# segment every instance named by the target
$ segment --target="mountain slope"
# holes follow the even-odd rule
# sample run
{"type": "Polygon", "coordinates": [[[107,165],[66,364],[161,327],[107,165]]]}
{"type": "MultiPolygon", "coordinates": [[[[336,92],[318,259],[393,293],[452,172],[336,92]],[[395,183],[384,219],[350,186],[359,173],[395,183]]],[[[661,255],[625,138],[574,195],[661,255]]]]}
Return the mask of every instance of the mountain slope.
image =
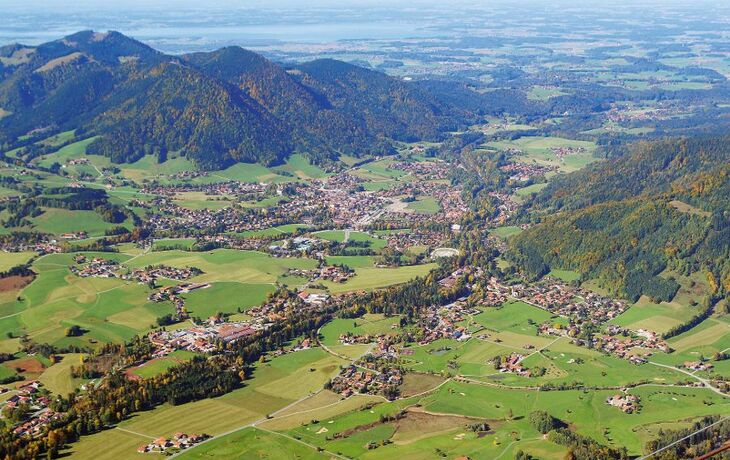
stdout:
{"type": "Polygon", "coordinates": [[[586,170],[562,177],[538,195],[532,209],[547,216],[538,224],[512,239],[509,255],[530,276],[539,277],[556,268],[577,270],[586,278],[598,278],[613,292],[634,300],[644,293],[657,300],[670,300],[676,290],[677,284],[658,275],[667,269],[687,275],[699,271],[704,272],[719,295],[730,291],[730,144],[727,137],[714,138],[676,139],[636,146],[628,156],[594,165],[586,170]]]}
{"type": "Polygon", "coordinates": [[[98,137],[90,147],[91,152],[106,155],[118,162],[129,162],[151,153],[164,156],[168,151],[177,151],[193,159],[200,168],[221,168],[235,161],[278,163],[295,151],[300,151],[319,161],[345,154],[359,156],[393,151],[391,140],[433,139],[469,121],[472,114],[416,86],[382,74],[334,60],[321,60],[286,69],[255,53],[236,47],[178,57],[162,55],[141,43],[115,32],[103,34],[87,31],[35,47],[13,45],[0,48],[0,108],[11,114],[0,119],[0,148],[11,149],[61,130],[79,128],[98,137]]]}

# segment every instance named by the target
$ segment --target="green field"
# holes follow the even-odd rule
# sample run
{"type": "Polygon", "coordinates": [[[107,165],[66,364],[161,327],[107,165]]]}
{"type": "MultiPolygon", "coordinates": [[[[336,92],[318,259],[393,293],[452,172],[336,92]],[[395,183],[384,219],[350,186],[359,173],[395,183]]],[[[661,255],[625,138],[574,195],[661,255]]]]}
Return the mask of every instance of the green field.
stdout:
{"type": "Polygon", "coordinates": [[[517,149],[524,152],[514,158],[526,163],[535,163],[547,166],[557,166],[561,171],[568,172],[576,171],[597,159],[592,155],[596,148],[596,144],[588,141],[581,141],[555,137],[526,136],[513,140],[487,142],[486,147],[502,150],[509,149],[517,149]],[[561,160],[550,149],[562,147],[583,148],[584,152],[568,155],[561,160]]]}
{"type": "Polygon", "coordinates": [[[387,286],[403,283],[417,277],[422,277],[437,266],[436,264],[426,264],[422,265],[408,266],[393,268],[381,268],[371,267],[355,268],[356,276],[343,283],[337,283],[326,281],[322,283],[333,293],[365,290],[365,291],[387,286]]]}
{"type": "Polygon", "coordinates": [[[505,239],[518,234],[524,231],[520,227],[514,226],[505,226],[499,227],[494,229],[490,231],[490,234],[494,235],[500,238],[505,238],[505,239]]]}
{"type": "Polygon", "coordinates": [[[272,284],[263,284],[241,283],[233,281],[227,282],[214,282],[210,288],[197,290],[185,295],[187,309],[190,314],[204,319],[219,313],[235,313],[238,309],[243,310],[259,305],[265,301],[268,294],[272,293],[275,289],[272,284]]]}
{"type": "Polygon", "coordinates": [[[26,263],[33,257],[37,255],[35,252],[21,252],[17,253],[5,252],[0,252],[0,272],[4,272],[16,266],[21,265],[26,263]]]}
{"type": "Polygon", "coordinates": [[[532,86],[527,93],[527,98],[531,100],[545,101],[558,96],[567,95],[568,93],[562,91],[556,88],[541,86],[532,86]]]}
{"type": "MultiPolygon", "coordinates": [[[[73,254],[53,254],[37,259],[32,267],[38,274],[35,280],[16,295],[6,297],[0,296],[0,331],[4,338],[8,332],[18,336],[25,333],[35,340],[61,346],[70,344],[95,347],[105,342],[119,342],[130,339],[135,335],[148,331],[157,317],[172,312],[172,305],[166,302],[156,303],[147,300],[150,290],[148,286],[112,278],[80,278],[71,274],[67,267],[72,264],[73,254]],[[66,337],[64,330],[74,324],[79,325],[88,332],[79,337],[66,337]]],[[[131,268],[141,268],[149,265],[162,264],[181,268],[196,267],[205,272],[193,280],[197,282],[212,282],[211,287],[187,294],[187,305],[192,314],[205,318],[219,311],[232,312],[258,304],[274,289],[273,283],[290,268],[314,268],[316,261],[309,259],[278,259],[259,252],[220,249],[209,252],[162,251],[137,254],[87,253],[89,257],[97,256],[114,259],[127,264],[131,268]]]]}
{"type": "MultiPolygon", "coordinates": [[[[104,231],[120,225],[111,223],[104,221],[100,215],[94,211],[80,210],[71,210],[51,208],[43,208],[44,212],[39,216],[32,219],[33,229],[37,231],[49,233],[57,235],[59,234],[72,232],[85,231],[91,236],[100,236],[104,234],[104,231]]],[[[120,224],[129,228],[133,227],[131,219],[120,224]]]]}
{"type": "Polygon", "coordinates": [[[547,275],[552,277],[560,279],[567,282],[578,280],[580,279],[580,273],[570,270],[552,269],[547,275]]]}
{"type": "Polygon", "coordinates": [[[315,449],[300,443],[293,439],[257,428],[248,428],[209,442],[181,455],[179,458],[184,459],[262,459],[303,460],[326,459],[330,457],[326,454],[320,453],[315,449]]]}
{"type": "Polygon", "coordinates": [[[177,406],[163,405],[151,411],[141,413],[119,424],[119,429],[110,429],[94,435],[82,438],[80,442],[73,444],[68,452],[78,459],[114,459],[137,458],[136,448],[160,436],[169,436],[178,431],[216,435],[246,427],[251,423],[321,389],[324,382],[338,371],[339,366],[345,362],[330,355],[319,349],[310,349],[275,358],[265,364],[258,364],[252,379],[246,381],[246,386],[220,397],[177,406]]]}
{"type": "Polygon", "coordinates": [[[407,208],[414,211],[418,213],[429,214],[434,214],[438,213],[441,209],[439,202],[435,198],[431,197],[418,197],[415,201],[408,204],[407,208]]]}
{"type": "Polygon", "coordinates": [[[197,354],[195,353],[183,350],[176,350],[165,357],[145,363],[143,366],[137,367],[132,369],[132,373],[143,378],[150,378],[160,374],[173,367],[183,362],[191,360],[197,354]]]}

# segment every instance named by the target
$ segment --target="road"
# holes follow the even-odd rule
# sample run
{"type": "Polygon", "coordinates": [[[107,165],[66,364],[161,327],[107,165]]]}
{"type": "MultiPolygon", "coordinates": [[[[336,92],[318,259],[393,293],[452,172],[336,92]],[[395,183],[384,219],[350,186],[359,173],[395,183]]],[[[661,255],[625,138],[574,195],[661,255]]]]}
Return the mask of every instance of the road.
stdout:
{"type": "Polygon", "coordinates": [[[730,396],[724,393],[712,385],[708,380],[698,376],[686,370],[677,367],[671,366],[649,361],[648,363],[653,365],[670,369],[683,373],[699,381],[706,387],[710,389],[719,395],[725,397],[730,397],[730,396]]]}

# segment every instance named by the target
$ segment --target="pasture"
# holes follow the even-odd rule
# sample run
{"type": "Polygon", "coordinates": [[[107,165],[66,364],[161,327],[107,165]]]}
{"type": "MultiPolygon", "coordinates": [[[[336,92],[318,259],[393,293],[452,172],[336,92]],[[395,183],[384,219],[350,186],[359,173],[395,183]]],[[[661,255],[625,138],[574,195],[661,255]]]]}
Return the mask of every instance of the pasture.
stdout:
{"type": "Polygon", "coordinates": [[[593,154],[596,148],[596,144],[588,141],[579,141],[556,137],[526,136],[514,140],[494,141],[487,143],[486,147],[502,150],[512,149],[522,151],[515,158],[520,161],[527,163],[535,163],[547,166],[554,166],[564,172],[573,172],[596,160],[593,154]],[[574,149],[575,153],[571,153],[560,159],[553,150],[562,148],[574,149]]]}
{"type": "MultiPolygon", "coordinates": [[[[270,414],[321,389],[323,383],[338,371],[339,367],[344,361],[327,354],[320,349],[309,349],[274,358],[263,364],[257,364],[253,377],[246,381],[243,387],[221,397],[203,400],[178,406],[163,405],[147,412],[140,413],[121,423],[115,428],[84,438],[70,447],[68,453],[79,459],[114,459],[139,458],[136,449],[140,445],[160,436],[169,436],[178,431],[190,433],[217,435],[245,428],[253,422],[264,419],[270,414]]],[[[194,453],[198,448],[189,451],[194,453]]],[[[208,444],[202,444],[201,449],[208,444]]]]}
{"type": "Polygon", "coordinates": [[[337,293],[364,290],[366,291],[402,283],[418,277],[426,276],[432,270],[438,266],[433,263],[427,264],[389,268],[369,267],[355,268],[356,276],[343,283],[336,283],[325,280],[322,284],[326,286],[330,292],[337,293]]]}
{"type": "MultiPolygon", "coordinates": [[[[151,289],[146,285],[114,278],[82,278],[70,273],[68,266],[73,265],[72,254],[54,254],[38,258],[31,267],[39,274],[33,282],[11,296],[0,297],[0,333],[5,337],[9,332],[16,336],[28,334],[33,340],[62,346],[75,345],[95,348],[105,342],[121,342],[149,330],[157,318],[174,310],[170,302],[155,303],[147,300],[151,289]],[[67,337],[64,330],[72,325],[78,325],[86,331],[80,337],[67,337]]],[[[261,303],[274,288],[274,283],[290,268],[315,268],[316,262],[310,259],[286,259],[274,258],[260,252],[220,249],[207,252],[189,252],[177,250],[131,254],[117,253],[85,253],[89,258],[100,257],[115,260],[133,269],[162,264],[180,268],[197,267],[204,272],[193,281],[211,283],[211,287],[186,294],[187,306],[191,314],[205,318],[219,312],[233,313],[261,303]]]]}

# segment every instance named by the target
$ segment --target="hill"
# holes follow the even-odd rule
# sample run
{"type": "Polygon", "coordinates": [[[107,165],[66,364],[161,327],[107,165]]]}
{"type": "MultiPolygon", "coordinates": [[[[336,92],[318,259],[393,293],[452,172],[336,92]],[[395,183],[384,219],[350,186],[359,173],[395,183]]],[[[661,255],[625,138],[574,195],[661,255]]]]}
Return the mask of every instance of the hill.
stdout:
{"type": "Polygon", "coordinates": [[[679,286],[673,280],[659,275],[667,269],[684,275],[702,271],[709,279],[717,294],[730,289],[730,180],[730,150],[726,137],[714,138],[676,139],[636,145],[628,156],[593,165],[584,170],[558,178],[534,198],[532,209],[542,213],[542,221],[511,240],[511,258],[533,277],[540,277],[553,268],[571,269],[582,273],[584,279],[598,278],[614,293],[635,300],[643,293],[657,300],[670,300],[679,286]]]}
{"type": "Polygon", "coordinates": [[[194,160],[197,166],[206,169],[220,168],[239,161],[276,164],[297,150],[319,161],[345,154],[356,156],[393,152],[393,140],[408,141],[435,138],[468,122],[473,112],[450,102],[448,95],[435,96],[421,85],[413,85],[377,72],[334,60],[318,60],[287,69],[253,52],[236,47],[181,56],[167,56],[117,32],[101,33],[86,31],[35,47],[14,44],[0,49],[0,106],[7,115],[0,119],[0,146],[4,151],[19,147],[57,132],[73,129],[98,137],[89,147],[89,152],[107,156],[116,162],[132,162],[149,153],[164,157],[170,152],[178,152],[194,160]]]}

